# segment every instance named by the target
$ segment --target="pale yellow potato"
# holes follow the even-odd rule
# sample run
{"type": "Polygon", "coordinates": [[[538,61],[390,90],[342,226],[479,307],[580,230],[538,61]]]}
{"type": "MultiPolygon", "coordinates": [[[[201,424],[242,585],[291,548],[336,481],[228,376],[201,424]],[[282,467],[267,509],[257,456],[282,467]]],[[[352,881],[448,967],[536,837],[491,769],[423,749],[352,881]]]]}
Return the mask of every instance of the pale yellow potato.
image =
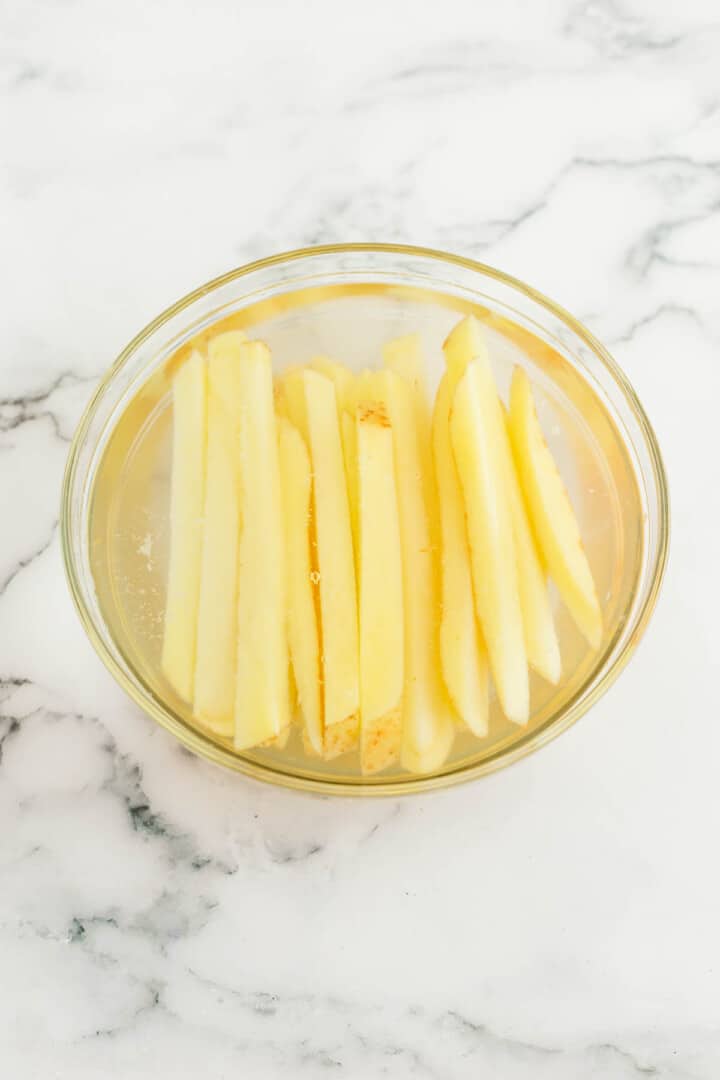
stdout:
{"type": "Polygon", "coordinates": [[[317,754],[322,753],[323,743],[319,630],[312,578],[311,545],[311,505],[312,485],[310,459],[304,440],[296,428],[286,418],[278,420],[280,468],[283,495],[284,527],[287,580],[288,636],[292,668],[300,709],[310,745],[317,754]]]}
{"type": "Polygon", "coordinates": [[[582,543],[579,527],[570,500],[544,436],[535,410],[529,381],[523,369],[516,368],[512,379],[510,400],[509,425],[514,454],[532,524],[545,564],[573,618],[592,648],[598,648],[602,639],[602,614],[592,574],[582,543]]]}
{"type": "Polygon", "coordinates": [[[332,381],[335,386],[338,406],[339,410],[352,409],[352,388],[354,377],[351,371],[336,361],[324,355],[319,355],[312,358],[310,365],[312,369],[324,375],[332,381]]]}
{"type": "Polygon", "coordinates": [[[286,391],[284,382],[281,377],[274,377],[273,382],[273,394],[276,417],[288,417],[288,410],[286,398],[286,391]]]}
{"type": "Polygon", "coordinates": [[[357,568],[359,546],[358,497],[357,448],[357,431],[353,412],[343,410],[340,415],[342,447],[345,467],[353,544],[355,554],[356,572],[357,568]]]}
{"type": "Polygon", "coordinates": [[[393,436],[386,409],[380,402],[358,404],[356,416],[359,493],[359,581],[361,766],[365,774],[381,771],[398,758],[401,744],[401,711],[404,682],[404,620],[400,524],[394,466],[393,436]]]}
{"type": "Polygon", "coordinates": [[[420,337],[418,333],[412,333],[387,342],[383,347],[383,366],[401,376],[412,388],[424,473],[430,479],[427,494],[431,501],[428,510],[431,543],[434,550],[439,551],[440,539],[439,522],[432,445],[432,410],[428,388],[427,370],[420,337]]]}
{"type": "Polygon", "coordinates": [[[431,409],[427,381],[427,371],[420,336],[415,332],[387,342],[383,348],[383,363],[384,367],[397,373],[410,383],[417,398],[421,431],[421,438],[425,435],[429,435],[431,423],[431,409]]]}
{"type": "Polygon", "coordinates": [[[202,549],[202,526],[205,496],[205,472],[207,429],[207,373],[205,361],[199,352],[194,351],[173,378],[173,450],[170,489],[170,547],[161,664],[163,672],[180,697],[192,702],[196,651],[198,602],[200,589],[202,549]]]}
{"type": "Polygon", "coordinates": [[[476,608],[487,647],[493,676],[502,708],[507,718],[518,724],[526,724],[529,717],[529,687],[527,659],[510,501],[507,492],[504,419],[489,360],[481,356],[469,364],[456,389],[451,418],[451,434],[454,455],[463,492],[471,556],[471,564],[476,608]]]}
{"type": "Polygon", "coordinates": [[[337,493],[332,502],[321,507],[323,525],[319,526],[317,497],[313,498],[314,542],[314,568],[317,575],[320,611],[321,643],[330,640],[329,655],[323,650],[322,664],[324,716],[324,758],[330,759],[348,752],[357,744],[359,737],[359,641],[357,623],[357,593],[355,573],[356,533],[356,473],[353,436],[340,436],[342,475],[344,482],[344,500],[337,473],[337,458],[334,450],[328,455],[323,448],[323,440],[334,445],[335,439],[331,422],[330,389],[335,411],[337,431],[341,431],[335,383],[309,368],[293,368],[282,376],[283,400],[287,415],[303,434],[309,447],[316,488],[319,474],[321,490],[334,489],[337,493]],[[343,704],[342,674],[334,666],[334,656],[352,669],[352,625],[343,627],[339,637],[332,638],[333,627],[343,620],[343,607],[351,586],[353,598],[347,610],[355,611],[355,673],[349,672],[346,697],[356,701],[354,711],[341,716],[343,704]],[[348,575],[342,568],[345,556],[344,537],[344,508],[346,503],[350,535],[350,553],[352,561],[352,579],[341,593],[334,592],[327,575],[323,579],[320,550],[320,534],[322,530],[326,567],[331,581],[348,575]],[[321,380],[328,431],[323,434],[323,425],[314,424],[315,443],[313,443],[306,393],[306,375],[317,390],[317,379],[321,380]],[[333,548],[334,518],[341,538],[339,547],[333,548]]]}
{"type": "Polygon", "coordinates": [[[455,726],[453,720],[444,715],[437,726],[436,734],[430,745],[424,751],[418,751],[408,742],[403,742],[402,755],[402,765],[407,771],[418,774],[428,774],[439,770],[447,759],[453,744],[455,733],[455,726]]]}
{"type": "Polygon", "coordinates": [[[208,344],[208,423],[204,518],[193,707],[196,718],[216,733],[232,737],[234,726],[235,674],[237,647],[237,575],[240,526],[239,430],[240,418],[240,398],[238,369],[241,345],[248,339],[242,331],[229,331],[212,338],[208,344]]]}
{"type": "Polygon", "coordinates": [[[320,616],[324,720],[324,755],[329,758],[344,753],[356,744],[359,734],[359,641],[355,565],[349,499],[335,387],[332,381],[314,370],[302,369],[288,374],[284,380],[289,416],[305,436],[310,455],[314,482],[313,503],[320,616]]]}
{"type": "Polygon", "coordinates": [[[247,335],[243,330],[232,329],[216,334],[209,338],[207,346],[208,354],[208,359],[221,354],[225,354],[229,352],[236,356],[237,354],[237,348],[248,340],[247,335]]]}
{"type": "Polygon", "coordinates": [[[293,424],[300,432],[307,443],[308,439],[307,422],[307,412],[305,403],[304,368],[300,367],[295,367],[284,372],[278,381],[279,387],[276,393],[276,399],[280,410],[293,424]]]}
{"type": "Polygon", "coordinates": [[[234,741],[237,749],[252,747],[280,734],[289,725],[288,653],[286,623],[286,579],[282,499],[270,351],[262,342],[241,344],[238,364],[240,409],[239,442],[242,526],[239,553],[236,684],[234,741]]]}
{"type": "Polygon", "coordinates": [[[507,486],[511,512],[518,570],[518,581],[528,662],[530,667],[553,685],[558,683],[562,673],[561,655],[548,590],[547,576],[540,557],[532,531],[513,456],[508,431],[508,421],[505,415],[506,466],[508,471],[508,482],[507,486]]]}
{"type": "MultiPolygon", "coordinates": [[[[557,683],[561,674],[560,653],[545,576],[530,526],[508,440],[506,436],[504,451],[507,473],[507,490],[513,525],[513,534],[518,571],[518,581],[528,662],[532,668],[553,684],[557,683]]],[[[482,326],[474,316],[468,316],[454,327],[444,345],[447,367],[447,376],[454,389],[471,361],[488,355],[482,326]]]]}
{"type": "Polygon", "coordinates": [[[434,504],[434,487],[432,471],[428,472],[420,446],[420,423],[416,397],[410,384],[394,371],[386,370],[377,374],[377,395],[385,406],[392,426],[395,472],[400,519],[403,577],[405,639],[405,681],[403,711],[403,739],[401,757],[403,765],[414,769],[434,751],[432,768],[438,768],[443,753],[449,752],[454,732],[455,715],[441,678],[437,626],[439,603],[439,579],[437,555],[431,544],[429,510],[434,504]]]}
{"type": "Polygon", "coordinates": [[[457,713],[472,732],[481,737],[488,733],[489,693],[489,677],[487,653],[479,631],[474,602],[469,548],[462,490],[453,455],[450,431],[450,413],[455,382],[447,371],[441,381],[435,401],[432,432],[435,469],[438,492],[441,544],[441,613],[439,639],[444,680],[457,713]]]}
{"type": "Polygon", "coordinates": [[[281,750],[285,748],[289,739],[291,728],[290,724],[277,735],[267,740],[260,745],[265,748],[272,749],[281,750]]]}
{"type": "Polygon", "coordinates": [[[326,356],[315,356],[311,361],[310,367],[332,380],[335,388],[348,494],[355,559],[357,567],[358,534],[357,495],[357,482],[355,408],[357,393],[357,380],[355,374],[336,361],[326,356]]]}
{"type": "Polygon", "coordinates": [[[447,337],[443,345],[443,351],[449,376],[454,388],[463,376],[468,365],[473,359],[480,358],[488,359],[487,347],[481,325],[475,316],[470,315],[458,322],[447,337]]]}

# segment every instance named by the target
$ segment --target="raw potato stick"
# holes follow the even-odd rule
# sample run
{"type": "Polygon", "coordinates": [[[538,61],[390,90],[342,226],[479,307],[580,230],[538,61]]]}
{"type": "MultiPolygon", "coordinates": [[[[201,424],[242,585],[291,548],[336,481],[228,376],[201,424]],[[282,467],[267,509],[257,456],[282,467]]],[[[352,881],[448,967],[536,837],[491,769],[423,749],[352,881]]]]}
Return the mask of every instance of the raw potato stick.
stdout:
{"type": "Polygon", "coordinates": [[[426,493],[430,500],[428,508],[430,539],[433,549],[437,554],[440,545],[439,516],[432,447],[432,411],[428,389],[427,372],[420,337],[416,332],[387,342],[383,349],[383,366],[399,375],[411,387],[422,462],[423,473],[426,478],[426,493]]]}
{"type": "Polygon", "coordinates": [[[308,741],[313,752],[320,755],[323,750],[323,732],[318,625],[312,578],[310,522],[312,481],[309,455],[304,440],[296,428],[285,417],[278,420],[279,432],[280,468],[282,480],[287,579],[288,635],[293,673],[301,712],[308,741]]]}
{"type": "Polygon", "coordinates": [[[400,527],[394,468],[392,431],[385,407],[376,401],[364,401],[358,404],[356,413],[359,492],[359,575],[361,726],[361,768],[366,775],[380,771],[398,759],[401,740],[401,715],[404,675],[404,621],[400,527]]]}
{"type": "Polygon", "coordinates": [[[324,756],[331,758],[346,752],[356,746],[359,735],[359,639],[356,576],[347,482],[335,387],[332,381],[314,370],[302,369],[284,376],[286,401],[290,418],[305,436],[310,455],[313,477],[313,504],[320,613],[324,719],[324,756]]]}
{"type": "Polygon", "coordinates": [[[518,569],[518,584],[522,609],[524,631],[528,662],[535,671],[553,685],[558,684],[562,671],[561,658],[547,583],[546,573],[541,562],[530,525],[510,444],[507,419],[504,414],[506,468],[508,472],[508,489],[518,569]]]}
{"type": "Polygon", "coordinates": [[[355,407],[357,380],[352,372],[339,363],[325,356],[315,356],[310,363],[311,368],[330,379],[335,387],[348,495],[353,543],[357,572],[358,530],[357,493],[357,455],[355,417],[355,407]]]}
{"type": "Polygon", "coordinates": [[[535,409],[529,380],[521,368],[516,368],[512,379],[510,400],[509,425],[515,459],[533,526],[545,562],[569,611],[591,647],[598,648],[602,639],[602,614],[592,574],[583,548],[579,527],[572,506],[552,455],[545,441],[535,409]]]}
{"type": "Polygon", "coordinates": [[[173,441],[170,495],[170,546],[161,669],[180,697],[192,702],[196,650],[197,616],[200,579],[204,499],[207,420],[207,385],[206,366],[203,358],[196,350],[181,367],[173,379],[173,441]]]}
{"type": "Polygon", "coordinates": [[[238,373],[240,347],[247,339],[243,331],[228,331],[209,340],[208,347],[208,422],[205,500],[194,692],[194,714],[199,721],[221,736],[233,736],[234,714],[237,619],[237,577],[240,530],[239,432],[240,416],[240,387],[238,373]]]}
{"type": "Polygon", "coordinates": [[[378,395],[385,406],[392,426],[396,483],[400,516],[405,614],[405,685],[403,713],[402,763],[415,771],[426,771],[440,766],[448,753],[454,737],[454,714],[441,679],[437,637],[437,618],[439,595],[437,565],[430,538],[429,513],[432,506],[433,480],[425,468],[420,445],[419,422],[415,396],[409,383],[394,371],[386,370],[377,374],[378,395]]]}
{"type": "Polygon", "coordinates": [[[420,435],[424,445],[428,445],[431,425],[431,409],[427,383],[427,375],[420,337],[415,332],[387,342],[383,349],[383,365],[388,369],[394,371],[410,384],[416,397],[420,435]]]}
{"type": "Polygon", "coordinates": [[[483,737],[488,733],[489,681],[487,653],[479,631],[474,602],[469,548],[462,491],[453,456],[450,432],[450,412],[454,388],[454,381],[448,372],[442,378],[436,398],[433,419],[433,451],[439,499],[441,546],[441,615],[439,637],[443,674],[448,691],[458,713],[466,725],[476,736],[483,737]]]}
{"type": "MultiPolygon", "coordinates": [[[[561,675],[561,660],[545,573],[533,535],[514,462],[507,431],[507,422],[504,414],[502,452],[506,477],[506,488],[511,512],[525,643],[529,665],[551,683],[556,684],[561,675]]],[[[450,381],[456,386],[470,362],[477,357],[488,358],[483,329],[476,318],[469,316],[456,325],[446,340],[444,347],[450,381]]]]}
{"type": "Polygon", "coordinates": [[[451,419],[451,434],[455,460],[462,485],[470,546],[474,596],[493,675],[502,708],[507,718],[518,724],[526,724],[529,717],[529,682],[511,511],[507,491],[504,449],[504,419],[488,357],[480,357],[469,364],[456,390],[451,419]]]}
{"type": "Polygon", "coordinates": [[[289,724],[288,654],[286,632],[286,598],[282,506],[270,352],[262,342],[241,344],[238,364],[240,403],[239,445],[242,525],[239,555],[238,582],[237,654],[234,738],[236,749],[246,749],[279,735],[289,724]]]}

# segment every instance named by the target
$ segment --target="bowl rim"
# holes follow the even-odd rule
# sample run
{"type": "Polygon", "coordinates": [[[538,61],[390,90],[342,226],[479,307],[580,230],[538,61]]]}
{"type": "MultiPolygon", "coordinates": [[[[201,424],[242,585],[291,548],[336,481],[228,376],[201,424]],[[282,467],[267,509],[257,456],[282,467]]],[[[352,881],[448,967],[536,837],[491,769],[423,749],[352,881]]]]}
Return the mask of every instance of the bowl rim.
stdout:
{"type": "Polygon", "coordinates": [[[70,444],[62,485],[60,515],[61,548],[66,578],[76,611],[93,648],[111,675],[136,705],[178,739],[185,747],[219,766],[230,768],[254,779],[290,789],[324,795],[367,797],[410,795],[454,786],[505,768],[541,748],[577,722],[613,684],[636,651],[656,606],[667,565],[670,537],[670,502],[667,474],[655,431],[629,379],[602,343],[576,317],[546,295],[512,275],[474,259],[428,247],[398,243],[362,242],[308,246],[274,254],[242,265],[213,278],[175,301],[147,324],[126,345],[101,378],[81,416],[70,444]],[[563,713],[526,740],[483,761],[455,768],[451,772],[369,784],[295,775],[239,755],[214,743],[166,711],[152,698],[143,698],[102,638],[82,595],[71,536],[71,498],[80,450],[98,404],[112,379],[141,345],[164,324],[202,297],[253,272],[314,256],[365,252],[419,257],[452,264],[496,280],[516,290],[548,310],[568,326],[600,360],[621,391],[641,431],[650,460],[659,506],[657,549],[648,590],[625,645],[589,692],[582,697],[582,687],[563,713]]]}

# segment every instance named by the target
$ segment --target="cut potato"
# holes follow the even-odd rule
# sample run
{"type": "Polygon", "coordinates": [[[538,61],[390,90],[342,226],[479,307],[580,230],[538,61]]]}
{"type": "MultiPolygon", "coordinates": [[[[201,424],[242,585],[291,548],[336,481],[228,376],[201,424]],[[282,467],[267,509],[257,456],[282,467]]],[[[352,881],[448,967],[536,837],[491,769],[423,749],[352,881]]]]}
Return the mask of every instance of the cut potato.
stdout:
{"type": "Polygon", "coordinates": [[[318,589],[320,601],[324,714],[324,753],[332,758],[351,749],[357,742],[359,731],[359,649],[356,582],[350,511],[335,389],[331,380],[315,371],[306,369],[291,375],[286,384],[290,415],[298,417],[306,432],[314,479],[313,503],[317,557],[318,589]]]}
{"type": "Polygon", "coordinates": [[[252,747],[280,734],[290,723],[289,703],[283,515],[270,352],[262,342],[241,344],[238,370],[240,405],[239,446],[242,530],[239,549],[236,688],[234,741],[237,749],[252,747]]]}
{"type": "Polygon", "coordinates": [[[359,582],[361,761],[362,771],[367,774],[382,770],[398,758],[401,740],[401,710],[404,680],[404,619],[399,515],[394,469],[393,437],[386,409],[380,402],[357,405],[357,447],[359,490],[359,582]]]}
{"type": "Polygon", "coordinates": [[[290,724],[277,735],[272,737],[260,745],[265,748],[281,750],[285,748],[289,739],[291,728],[290,724]]]}
{"type": "Polygon", "coordinates": [[[311,360],[310,367],[331,380],[335,387],[338,406],[339,410],[350,409],[352,412],[352,386],[354,379],[353,373],[338,362],[326,356],[318,355],[311,360]]]}
{"type": "Polygon", "coordinates": [[[463,376],[468,365],[473,359],[479,358],[488,359],[487,347],[481,325],[475,316],[470,315],[463,319],[455,326],[446,339],[443,345],[443,350],[450,378],[455,388],[463,376]]]}
{"type": "Polygon", "coordinates": [[[527,660],[510,502],[507,493],[504,419],[489,360],[481,356],[469,364],[457,387],[451,417],[452,446],[463,491],[467,523],[475,601],[495,683],[504,713],[513,723],[526,724],[529,717],[529,690],[527,660]]]}
{"type": "Polygon", "coordinates": [[[340,416],[343,453],[345,467],[347,488],[356,567],[357,572],[359,544],[358,495],[357,450],[357,431],[353,413],[342,411],[340,416]]]}
{"type": "Polygon", "coordinates": [[[439,600],[439,586],[436,555],[430,542],[429,509],[433,504],[433,478],[425,467],[420,445],[420,426],[416,398],[409,383],[394,371],[386,370],[377,374],[377,391],[392,424],[395,472],[400,519],[403,573],[405,647],[405,682],[403,712],[403,737],[401,758],[406,767],[415,768],[431,751],[435,752],[433,768],[440,767],[442,752],[448,753],[454,733],[454,713],[441,679],[436,624],[439,600]]]}
{"type": "Polygon", "coordinates": [[[518,581],[528,662],[531,668],[552,684],[557,685],[562,672],[561,656],[548,589],[547,576],[541,561],[532,532],[511,448],[507,420],[505,415],[505,453],[508,476],[507,488],[510,505],[518,571],[518,581]]]}
{"type": "Polygon", "coordinates": [[[386,343],[383,349],[383,361],[384,367],[395,372],[406,380],[412,387],[417,397],[421,427],[421,436],[429,433],[431,422],[431,410],[428,391],[426,367],[419,334],[412,333],[386,343]]]}
{"type": "Polygon", "coordinates": [[[288,418],[288,410],[285,385],[283,379],[275,377],[273,381],[273,390],[274,406],[277,418],[281,417],[288,418]]]}
{"type": "Polygon", "coordinates": [[[296,367],[286,371],[279,381],[279,388],[276,394],[277,401],[282,412],[300,432],[307,443],[308,438],[307,423],[307,412],[305,403],[304,368],[296,367]]]}
{"type": "Polygon", "coordinates": [[[356,378],[352,372],[337,362],[325,356],[315,356],[311,362],[311,368],[324,375],[332,381],[335,388],[348,495],[353,543],[357,565],[358,530],[357,507],[357,470],[356,461],[357,455],[355,418],[356,378]]]}
{"type": "Polygon", "coordinates": [[[545,441],[535,409],[529,380],[522,369],[516,368],[512,378],[510,404],[510,431],[515,458],[535,534],[546,565],[566,605],[591,647],[598,648],[602,639],[602,614],[590,568],[583,547],[579,528],[572,506],[552,455],[545,441]]]}
{"type": "Polygon", "coordinates": [[[453,743],[455,734],[455,727],[453,719],[443,716],[438,723],[435,737],[429,746],[423,751],[419,751],[408,741],[403,741],[402,756],[402,765],[409,772],[419,774],[426,774],[434,772],[441,768],[447,759],[453,743]]]}
{"type": "Polygon", "coordinates": [[[437,552],[440,544],[439,523],[439,513],[436,501],[436,489],[432,447],[432,411],[428,389],[427,371],[420,336],[414,332],[386,343],[383,349],[383,366],[401,376],[412,388],[424,473],[431,487],[426,491],[433,503],[427,507],[432,548],[437,552]]]}
{"type": "Polygon", "coordinates": [[[300,708],[309,742],[315,752],[321,754],[323,746],[323,735],[320,666],[319,630],[312,578],[311,545],[311,491],[312,485],[310,459],[304,440],[298,431],[288,420],[282,418],[278,421],[281,481],[282,480],[287,578],[288,636],[292,669],[300,708]]]}
{"type": "Polygon", "coordinates": [[[170,487],[170,546],[162,655],[162,671],[181,698],[192,702],[196,651],[198,602],[200,589],[202,549],[202,529],[205,494],[205,471],[207,428],[207,374],[205,362],[199,352],[194,351],[173,378],[173,451],[170,487]]]}
{"type": "MultiPolygon", "coordinates": [[[[532,668],[554,685],[561,675],[561,662],[546,580],[532,534],[507,436],[504,440],[504,454],[507,473],[507,490],[513,525],[513,535],[518,572],[518,581],[528,662],[532,668]]],[[[468,316],[457,324],[446,340],[444,347],[449,379],[455,388],[471,360],[488,355],[482,326],[474,316],[468,316]]]]}
{"type": "Polygon", "coordinates": [[[248,340],[247,335],[243,330],[231,329],[216,334],[209,338],[207,347],[209,360],[216,356],[232,354],[237,361],[237,349],[248,340]]]}
{"type": "Polygon", "coordinates": [[[240,528],[239,429],[240,419],[240,387],[238,371],[241,345],[248,339],[242,331],[228,331],[210,340],[208,346],[208,422],[204,520],[194,691],[194,716],[219,735],[232,736],[234,728],[235,672],[237,648],[237,575],[240,528]]]}
{"type": "Polygon", "coordinates": [[[443,674],[448,691],[458,714],[472,732],[481,737],[488,733],[489,679],[487,653],[479,631],[474,602],[470,558],[462,490],[455,465],[450,434],[450,414],[454,384],[449,372],[441,380],[436,399],[433,420],[433,448],[438,494],[441,541],[441,615],[439,641],[443,674]]]}

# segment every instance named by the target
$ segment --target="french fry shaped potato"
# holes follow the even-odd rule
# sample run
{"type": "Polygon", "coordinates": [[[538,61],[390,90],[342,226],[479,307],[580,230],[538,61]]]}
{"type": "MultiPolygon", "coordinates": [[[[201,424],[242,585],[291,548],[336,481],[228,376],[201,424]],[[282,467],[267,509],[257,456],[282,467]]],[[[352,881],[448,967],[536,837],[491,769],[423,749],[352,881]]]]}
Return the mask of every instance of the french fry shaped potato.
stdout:
{"type": "Polygon", "coordinates": [[[352,396],[352,388],[354,377],[351,371],[338,362],[324,355],[317,355],[311,360],[310,367],[331,380],[335,386],[338,410],[352,410],[353,405],[352,396]]]}
{"type": "Polygon", "coordinates": [[[346,752],[357,744],[359,733],[359,642],[356,582],[350,508],[335,386],[331,380],[313,370],[303,369],[289,373],[284,380],[289,416],[305,436],[310,455],[313,478],[313,503],[320,616],[324,721],[324,755],[330,758],[346,752]]]}
{"type": "Polygon", "coordinates": [[[394,465],[392,432],[386,410],[382,403],[361,402],[357,408],[357,465],[359,488],[359,565],[361,766],[364,773],[381,771],[398,758],[401,740],[401,713],[404,677],[404,622],[400,528],[394,465]]]}
{"type": "MultiPolygon", "coordinates": [[[[505,462],[507,491],[511,512],[520,597],[528,664],[551,683],[557,683],[561,672],[561,661],[546,579],[532,533],[507,435],[503,440],[503,455],[505,462]]],[[[487,358],[487,350],[481,325],[472,315],[457,324],[446,340],[444,347],[449,379],[456,386],[470,362],[476,358],[487,358]]]]}
{"type": "Polygon", "coordinates": [[[420,423],[416,401],[411,385],[394,371],[386,370],[377,375],[377,390],[392,425],[396,484],[400,517],[405,625],[405,685],[403,711],[402,761],[409,769],[424,762],[429,751],[434,750],[431,768],[438,768],[452,744],[455,717],[440,674],[437,623],[439,588],[437,559],[431,543],[429,516],[434,503],[434,487],[432,474],[428,475],[420,445],[420,423]]]}
{"type": "Polygon", "coordinates": [[[562,670],[561,658],[548,589],[547,576],[539,555],[530,524],[513,456],[506,421],[506,466],[508,470],[508,489],[518,570],[518,584],[521,602],[525,640],[529,666],[554,686],[558,683],[562,670]]]}
{"type": "Polygon", "coordinates": [[[413,392],[417,395],[421,428],[421,436],[429,431],[431,412],[428,392],[426,367],[419,335],[414,332],[386,343],[383,349],[383,361],[384,367],[395,372],[406,380],[413,387],[413,392]]]}
{"type": "Polygon", "coordinates": [[[458,384],[452,408],[451,433],[454,455],[463,492],[470,548],[475,601],[501,706],[507,718],[518,724],[526,724],[529,717],[529,690],[527,660],[510,501],[507,492],[504,419],[489,360],[481,356],[470,362],[458,384]]]}
{"type": "Polygon", "coordinates": [[[511,385],[509,426],[515,458],[531,520],[545,563],[568,609],[591,647],[598,648],[602,638],[602,614],[593,578],[582,544],[578,523],[566,490],[544,437],[535,409],[529,380],[522,368],[515,368],[511,385]]]}
{"type": "Polygon", "coordinates": [[[358,538],[357,494],[357,445],[355,419],[356,386],[357,380],[353,372],[329,357],[320,355],[313,358],[310,365],[312,369],[324,375],[332,381],[335,388],[345,469],[354,549],[357,554],[358,538]]]}
{"type": "Polygon", "coordinates": [[[311,554],[311,489],[312,485],[310,459],[304,440],[296,428],[282,416],[278,421],[279,433],[280,471],[282,480],[287,578],[288,634],[291,661],[298,700],[309,744],[315,753],[321,754],[323,749],[323,735],[320,666],[319,631],[314,593],[311,554]]]}
{"type": "Polygon", "coordinates": [[[208,343],[208,427],[202,555],[194,684],[194,716],[218,735],[233,736],[234,725],[235,675],[237,645],[237,574],[240,531],[239,427],[240,419],[240,392],[238,374],[240,347],[247,339],[243,331],[229,331],[212,337],[208,343]]]}
{"type": "Polygon", "coordinates": [[[431,502],[428,508],[428,513],[431,545],[436,552],[439,547],[440,541],[431,430],[432,420],[432,412],[429,395],[426,365],[419,334],[412,333],[387,342],[383,348],[383,366],[402,377],[412,390],[413,400],[424,475],[428,478],[426,485],[426,493],[431,502]]]}
{"type": "Polygon", "coordinates": [[[463,495],[454,460],[450,431],[450,413],[454,384],[448,372],[441,381],[436,398],[433,419],[433,447],[438,496],[441,542],[441,612],[439,636],[441,662],[445,683],[458,715],[475,735],[484,736],[488,732],[489,678],[487,653],[480,634],[475,609],[463,495]]]}
{"type": "Polygon", "coordinates": [[[173,378],[173,450],[170,489],[170,548],[161,664],[163,672],[180,697],[192,702],[197,636],[197,618],[202,556],[202,529],[205,495],[205,470],[207,427],[207,374],[205,360],[199,352],[194,351],[173,378]]]}
{"type": "Polygon", "coordinates": [[[280,734],[289,725],[288,655],[286,621],[286,580],[282,500],[270,352],[262,342],[241,344],[237,367],[240,399],[239,452],[242,527],[239,550],[236,684],[234,741],[237,749],[252,747],[280,734]]]}

